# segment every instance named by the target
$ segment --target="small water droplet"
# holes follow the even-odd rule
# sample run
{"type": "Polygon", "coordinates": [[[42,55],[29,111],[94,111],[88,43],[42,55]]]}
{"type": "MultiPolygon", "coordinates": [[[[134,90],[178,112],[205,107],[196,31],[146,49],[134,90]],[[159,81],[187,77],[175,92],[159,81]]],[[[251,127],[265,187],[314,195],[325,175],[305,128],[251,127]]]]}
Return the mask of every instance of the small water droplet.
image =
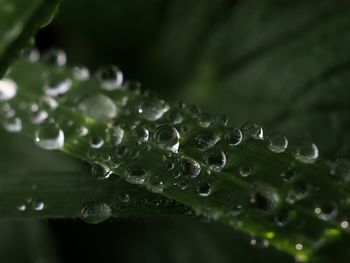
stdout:
{"type": "Polygon", "coordinates": [[[33,63],[38,61],[40,58],[40,53],[37,49],[33,48],[25,48],[27,49],[23,49],[20,55],[28,61],[33,63]]]}
{"type": "Polygon", "coordinates": [[[257,186],[252,193],[250,198],[250,202],[253,207],[260,212],[268,212],[275,208],[278,202],[279,198],[279,197],[275,189],[271,187],[264,185],[260,185],[262,186],[257,186]]]}
{"type": "Polygon", "coordinates": [[[138,114],[139,112],[141,118],[150,121],[155,121],[161,119],[164,114],[164,113],[168,111],[169,107],[163,100],[152,99],[148,99],[140,103],[138,107],[138,114]]]}
{"type": "Polygon", "coordinates": [[[117,126],[113,126],[115,127],[111,127],[108,131],[110,143],[114,146],[116,146],[122,143],[124,136],[124,131],[121,127],[117,126]]]}
{"type": "Polygon", "coordinates": [[[302,142],[295,150],[294,155],[296,160],[297,160],[302,163],[308,164],[312,164],[316,162],[318,158],[319,154],[317,146],[315,144],[306,142],[302,142]]]}
{"type": "Polygon", "coordinates": [[[276,134],[269,137],[267,142],[269,150],[275,153],[281,153],[285,151],[287,149],[288,145],[288,141],[286,137],[278,134],[276,134]]]}
{"type": "Polygon", "coordinates": [[[259,140],[263,139],[263,130],[261,126],[259,124],[251,122],[246,122],[242,127],[242,133],[247,136],[251,137],[254,139],[259,139],[259,140]]]}
{"type": "Polygon", "coordinates": [[[11,79],[7,78],[5,78],[0,80],[0,101],[6,101],[10,100],[16,96],[17,92],[17,86],[16,82],[11,79]]]}
{"type": "Polygon", "coordinates": [[[36,202],[34,202],[32,203],[32,207],[34,211],[40,211],[44,210],[45,206],[44,202],[40,201],[36,202]]]}
{"type": "Polygon", "coordinates": [[[173,127],[169,125],[161,125],[156,128],[156,129],[154,133],[154,140],[156,141],[160,148],[172,151],[173,152],[178,152],[179,146],[179,142],[180,136],[178,130],[173,127]]]}
{"type": "Polygon", "coordinates": [[[112,214],[112,212],[110,206],[104,203],[93,203],[87,205],[83,208],[81,213],[82,219],[85,223],[93,224],[97,224],[102,222],[108,219],[112,214]]]}
{"type": "Polygon", "coordinates": [[[123,83],[123,75],[122,71],[118,67],[114,65],[109,65],[111,66],[104,67],[99,69],[96,73],[96,77],[100,82],[101,84],[103,89],[105,90],[112,91],[110,90],[120,89],[123,83]]]}
{"type": "Polygon", "coordinates": [[[40,147],[47,150],[53,150],[62,148],[64,144],[64,134],[58,124],[46,122],[41,124],[35,133],[35,143],[40,147]]]}
{"type": "Polygon", "coordinates": [[[314,211],[317,216],[321,219],[325,221],[331,220],[335,218],[337,214],[338,210],[336,205],[332,202],[328,202],[323,204],[322,205],[315,208],[314,211]]]}
{"type": "Polygon", "coordinates": [[[134,134],[137,138],[139,142],[147,142],[149,138],[149,131],[145,128],[141,126],[136,126],[133,130],[134,134]]]}
{"type": "Polygon", "coordinates": [[[239,173],[242,177],[246,177],[250,176],[253,172],[253,168],[249,165],[241,165],[239,168],[239,173]]]}
{"type": "Polygon", "coordinates": [[[220,139],[220,137],[213,132],[205,132],[198,134],[195,139],[196,145],[201,151],[205,151],[215,146],[215,145],[220,139]]]}
{"type": "Polygon", "coordinates": [[[117,115],[117,108],[115,104],[110,98],[106,96],[101,94],[96,94],[98,95],[93,95],[89,97],[85,98],[79,103],[78,108],[80,110],[92,118],[105,121],[105,120],[109,120],[116,117],[117,115]]]}
{"type": "Polygon", "coordinates": [[[90,147],[96,149],[97,149],[101,148],[104,144],[104,140],[102,138],[98,137],[92,137],[89,142],[90,143],[90,147]]]}
{"type": "Polygon", "coordinates": [[[56,71],[58,72],[51,73],[47,78],[44,85],[43,89],[46,95],[49,96],[55,97],[64,94],[70,90],[72,85],[72,80],[66,76],[64,72],[60,71],[56,71]]]}
{"type": "Polygon", "coordinates": [[[77,66],[73,68],[72,75],[75,80],[84,81],[88,80],[90,78],[90,74],[89,69],[83,66],[77,66]]]}
{"type": "Polygon", "coordinates": [[[128,169],[127,168],[126,175],[126,180],[131,183],[136,184],[142,184],[144,183],[147,176],[147,174],[146,170],[141,167],[137,166],[135,166],[128,169]]]}
{"type": "Polygon", "coordinates": [[[35,112],[32,112],[31,115],[31,122],[34,124],[40,124],[45,121],[48,117],[48,113],[44,110],[39,110],[35,112]]]}
{"type": "Polygon", "coordinates": [[[212,119],[210,115],[206,113],[202,113],[201,115],[200,113],[198,120],[198,124],[202,127],[207,128],[211,125],[212,121],[212,119]]]}
{"type": "Polygon", "coordinates": [[[188,158],[183,158],[181,161],[181,169],[184,175],[187,176],[191,177],[193,178],[198,176],[201,172],[201,167],[199,163],[192,159],[188,158]]]}
{"type": "Polygon", "coordinates": [[[205,162],[209,167],[210,170],[217,172],[219,172],[225,167],[226,163],[226,155],[222,152],[224,151],[219,150],[215,149],[217,150],[212,150],[206,153],[204,159],[205,157],[205,162]]]}
{"type": "Polygon", "coordinates": [[[106,179],[109,178],[112,173],[110,169],[109,168],[98,164],[94,164],[91,169],[91,172],[93,176],[100,180],[106,179]]]}
{"type": "Polygon", "coordinates": [[[51,49],[44,53],[42,57],[42,62],[52,65],[60,66],[64,66],[66,64],[67,58],[65,53],[63,50],[54,48],[55,49],[51,49]]]}
{"type": "Polygon", "coordinates": [[[207,197],[210,196],[211,192],[212,192],[212,188],[210,184],[208,183],[204,183],[199,186],[198,191],[199,196],[203,197],[207,197]]]}
{"type": "Polygon", "coordinates": [[[239,145],[242,141],[243,137],[243,135],[240,129],[230,127],[232,128],[228,128],[225,134],[225,138],[229,145],[231,146],[235,146],[239,145]]]}
{"type": "Polygon", "coordinates": [[[27,207],[26,206],[25,204],[22,204],[17,206],[17,210],[21,212],[25,211],[27,207]]]}
{"type": "Polygon", "coordinates": [[[22,129],[22,123],[21,119],[15,116],[10,116],[12,117],[5,118],[3,122],[3,126],[5,130],[11,133],[17,133],[21,131],[22,129]]]}

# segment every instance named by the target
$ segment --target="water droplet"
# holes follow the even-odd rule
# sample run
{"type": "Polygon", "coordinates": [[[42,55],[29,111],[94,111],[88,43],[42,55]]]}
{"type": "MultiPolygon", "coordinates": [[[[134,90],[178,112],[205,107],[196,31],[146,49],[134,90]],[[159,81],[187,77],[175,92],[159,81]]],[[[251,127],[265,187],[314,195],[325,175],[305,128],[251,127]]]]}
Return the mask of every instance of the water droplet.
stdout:
{"type": "Polygon", "coordinates": [[[126,180],[131,183],[136,184],[142,184],[144,183],[147,176],[147,174],[146,170],[140,167],[136,166],[135,166],[128,169],[127,168],[126,175],[126,180]]]}
{"type": "Polygon", "coordinates": [[[286,137],[278,134],[276,134],[269,137],[267,142],[269,150],[275,153],[281,153],[285,151],[287,149],[288,145],[288,141],[286,137]]]}
{"type": "Polygon", "coordinates": [[[85,81],[89,79],[90,75],[89,69],[83,66],[77,66],[73,68],[72,74],[74,79],[77,80],[81,81],[85,81]]]}
{"type": "Polygon", "coordinates": [[[64,94],[69,91],[72,85],[72,80],[66,76],[64,72],[58,71],[57,72],[50,74],[46,80],[43,89],[46,95],[49,96],[55,97],[64,94]]]}
{"type": "Polygon", "coordinates": [[[13,133],[17,133],[21,131],[22,129],[22,122],[20,118],[13,116],[11,117],[7,117],[9,118],[4,119],[3,126],[6,131],[13,133]]]}
{"type": "Polygon", "coordinates": [[[247,136],[251,137],[254,139],[263,139],[263,130],[261,126],[259,124],[251,122],[246,122],[242,127],[242,133],[247,136]]]}
{"type": "Polygon", "coordinates": [[[295,150],[294,155],[296,160],[297,160],[300,162],[307,164],[311,164],[315,163],[319,155],[318,149],[316,145],[312,143],[302,142],[295,150]]]}
{"type": "Polygon", "coordinates": [[[44,210],[45,206],[44,202],[39,201],[37,202],[33,202],[32,205],[33,210],[37,211],[41,211],[44,210]]]}
{"type": "Polygon", "coordinates": [[[88,128],[86,128],[86,127],[82,125],[83,126],[79,126],[76,130],[76,134],[77,132],[78,136],[82,137],[86,136],[89,132],[88,128]]]}
{"type": "Polygon", "coordinates": [[[42,57],[42,62],[52,65],[60,66],[64,66],[66,63],[67,59],[66,55],[64,51],[60,49],[51,49],[44,53],[44,54],[42,57]]]}
{"type": "Polygon", "coordinates": [[[303,245],[299,243],[297,244],[296,244],[295,248],[297,248],[295,249],[299,251],[303,249],[303,245]]]}
{"type": "Polygon", "coordinates": [[[33,63],[38,61],[40,58],[40,53],[37,49],[33,48],[25,48],[27,49],[23,49],[20,55],[28,61],[33,63]]]}
{"type": "Polygon", "coordinates": [[[149,138],[149,131],[145,128],[141,126],[136,126],[138,127],[135,127],[133,131],[134,131],[134,134],[137,138],[139,142],[147,142],[149,138]]]}
{"type": "Polygon", "coordinates": [[[79,103],[78,108],[90,117],[96,119],[105,121],[116,117],[117,115],[117,108],[113,101],[108,97],[104,95],[100,94],[98,94],[90,97],[88,97],[84,99],[79,103]]]}
{"type": "Polygon", "coordinates": [[[301,200],[307,197],[309,190],[309,186],[302,180],[301,179],[294,181],[292,187],[289,191],[287,195],[286,200],[288,203],[293,204],[296,202],[301,200]]]}
{"type": "Polygon", "coordinates": [[[174,111],[169,113],[168,118],[169,122],[174,125],[181,124],[183,120],[183,116],[179,113],[174,111]]]}
{"type": "Polygon", "coordinates": [[[332,202],[327,202],[318,207],[315,208],[314,211],[319,218],[326,221],[334,219],[336,217],[338,210],[336,205],[332,202]]]}
{"type": "Polygon", "coordinates": [[[116,146],[122,143],[124,136],[124,131],[121,127],[117,126],[113,126],[115,127],[111,127],[108,131],[110,143],[114,146],[116,146]]]}
{"type": "Polygon", "coordinates": [[[112,214],[112,212],[110,206],[104,203],[92,203],[94,204],[89,204],[85,206],[82,210],[81,214],[82,216],[82,220],[86,223],[93,224],[97,224],[102,222],[108,219],[112,214]]]}
{"type": "Polygon", "coordinates": [[[46,123],[41,124],[37,131],[35,133],[35,143],[40,147],[47,150],[53,150],[62,148],[64,144],[64,134],[58,124],[46,122],[46,123]]]}
{"type": "Polygon", "coordinates": [[[98,149],[102,147],[104,143],[104,140],[102,138],[98,137],[94,137],[90,139],[90,146],[91,148],[98,149]]]}
{"type": "Polygon", "coordinates": [[[204,197],[208,197],[211,193],[212,192],[212,188],[210,184],[208,183],[204,183],[199,186],[198,191],[199,196],[204,197]]]}
{"type": "Polygon", "coordinates": [[[21,212],[25,211],[27,207],[26,206],[25,204],[22,204],[17,206],[17,210],[21,212]]]}
{"type": "Polygon", "coordinates": [[[198,124],[202,127],[206,128],[210,126],[212,122],[212,119],[210,115],[206,113],[202,113],[202,115],[201,113],[198,119],[198,124]]]}
{"type": "Polygon", "coordinates": [[[45,121],[48,117],[48,113],[44,110],[39,110],[37,111],[32,113],[31,116],[31,122],[34,124],[40,124],[45,121]]]}
{"type": "Polygon", "coordinates": [[[169,107],[163,100],[152,99],[148,99],[140,103],[138,107],[138,114],[139,112],[141,118],[150,121],[155,121],[161,119],[164,114],[164,113],[168,111],[169,107]]]}
{"type": "Polygon", "coordinates": [[[232,146],[236,146],[240,144],[243,138],[243,135],[240,129],[236,128],[228,128],[225,134],[225,138],[229,145],[232,146]]]}
{"type": "Polygon", "coordinates": [[[289,181],[293,176],[294,178],[295,173],[293,169],[290,166],[287,170],[281,173],[281,176],[284,180],[289,181]]]}
{"type": "Polygon", "coordinates": [[[96,76],[98,80],[99,80],[101,84],[103,89],[105,90],[112,91],[110,90],[120,89],[123,83],[123,75],[122,71],[118,67],[114,65],[109,65],[111,66],[104,67],[100,69],[96,72],[96,76]]]}
{"type": "Polygon", "coordinates": [[[253,172],[253,168],[249,165],[241,165],[239,168],[239,173],[242,177],[246,177],[250,176],[253,172]]]}
{"type": "Polygon", "coordinates": [[[224,153],[220,150],[211,150],[211,151],[205,154],[205,161],[207,165],[208,165],[210,170],[217,172],[219,172],[225,167],[226,163],[226,157],[224,153]]]}
{"type": "Polygon", "coordinates": [[[279,197],[275,189],[271,187],[265,185],[261,185],[256,187],[251,195],[250,200],[250,202],[254,208],[258,210],[260,212],[268,212],[275,208],[278,202],[279,198],[279,197]]]}
{"type": "Polygon", "coordinates": [[[110,169],[109,168],[98,164],[94,164],[91,169],[91,172],[93,176],[100,180],[106,179],[109,178],[112,173],[110,169]]]}
{"type": "Polygon", "coordinates": [[[193,178],[198,176],[201,172],[201,167],[199,163],[192,159],[188,158],[183,158],[181,161],[181,169],[184,175],[186,176],[193,177],[193,178]]]}
{"type": "Polygon", "coordinates": [[[204,132],[202,133],[197,135],[195,139],[196,143],[196,145],[201,151],[205,151],[213,147],[220,139],[220,137],[213,132],[204,132]]]}
{"type": "Polygon", "coordinates": [[[342,220],[340,224],[341,228],[343,229],[347,229],[349,226],[349,222],[346,220],[342,220]]]}
{"type": "Polygon", "coordinates": [[[173,127],[169,125],[161,125],[156,128],[156,129],[154,133],[154,140],[156,141],[160,148],[161,148],[172,151],[173,152],[177,152],[179,148],[179,142],[180,136],[178,131],[173,127]]]}
{"type": "Polygon", "coordinates": [[[10,100],[16,96],[17,92],[17,84],[13,80],[8,78],[5,78],[0,80],[0,101],[6,101],[10,100]]]}

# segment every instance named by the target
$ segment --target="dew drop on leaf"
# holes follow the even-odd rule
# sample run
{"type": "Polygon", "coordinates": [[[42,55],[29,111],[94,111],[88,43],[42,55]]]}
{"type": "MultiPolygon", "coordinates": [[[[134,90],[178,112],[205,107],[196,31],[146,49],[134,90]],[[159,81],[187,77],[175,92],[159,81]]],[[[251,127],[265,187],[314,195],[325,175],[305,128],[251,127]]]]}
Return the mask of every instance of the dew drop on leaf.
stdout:
{"type": "Polygon", "coordinates": [[[108,131],[109,139],[110,143],[114,146],[116,146],[122,143],[124,136],[124,131],[121,127],[117,126],[112,126],[108,131]]]}
{"type": "Polygon", "coordinates": [[[3,122],[3,126],[6,131],[12,133],[17,133],[21,131],[22,129],[22,122],[20,118],[15,116],[10,116],[12,117],[5,118],[3,122]]]}
{"type": "Polygon", "coordinates": [[[326,202],[321,205],[316,207],[314,210],[315,214],[321,219],[325,221],[331,220],[335,218],[337,214],[338,210],[336,205],[332,202],[326,202]]]}
{"type": "Polygon", "coordinates": [[[10,100],[16,96],[17,92],[17,86],[16,82],[11,79],[7,78],[5,78],[0,80],[0,101],[6,101],[10,100]]]}
{"type": "Polygon", "coordinates": [[[208,183],[204,183],[199,186],[198,191],[199,196],[204,197],[208,197],[211,193],[212,192],[212,188],[210,184],[208,183]]]}
{"type": "Polygon", "coordinates": [[[211,150],[205,154],[204,160],[205,158],[205,163],[208,165],[210,170],[217,172],[219,172],[225,167],[226,163],[226,155],[221,150],[215,149],[216,150],[211,150]]]}
{"type": "Polygon", "coordinates": [[[154,121],[158,120],[163,117],[164,113],[168,111],[169,110],[169,106],[162,100],[153,99],[150,99],[143,101],[139,104],[138,108],[138,112],[141,118],[150,121],[154,121]]]}
{"type": "Polygon", "coordinates": [[[72,71],[72,75],[75,80],[81,81],[85,81],[89,79],[90,78],[90,74],[89,69],[83,66],[75,66],[72,71]]]}
{"type": "Polygon", "coordinates": [[[213,132],[204,132],[199,134],[195,137],[196,145],[201,151],[205,151],[215,146],[215,145],[220,139],[220,137],[216,134],[213,132]]]}
{"type": "Polygon", "coordinates": [[[41,124],[35,133],[35,138],[34,140],[36,144],[37,145],[42,148],[48,150],[53,150],[62,148],[64,144],[64,135],[63,131],[59,126],[58,124],[49,122],[46,122],[41,124]]]}
{"type": "Polygon", "coordinates": [[[181,170],[183,175],[191,177],[197,177],[201,172],[201,167],[199,163],[192,159],[188,158],[184,157],[186,158],[182,158],[181,163],[181,170]]]}
{"type": "Polygon", "coordinates": [[[90,147],[96,149],[97,149],[101,148],[104,144],[104,140],[102,138],[98,137],[92,137],[89,142],[90,143],[90,147]]]}
{"type": "Polygon", "coordinates": [[[97,69],[96,76],[97,79],[101,84],[102,89],[110,91],[113,90],[119,89],[122,87],[123,81],[123,74],[119,67],[114,65],[110,65],[110,66],[103,67],[98,70],[97,69]]]}
{"type": "Polygon", "coordinates": [[[160,148],[172,151],[173,152],[177,152],[179,148],[179,143],[180,135],[176,128],[173,127],[169,125],[159,125],[155,130],[154,135],[154,139],[160,148]]]}
{"type": "Polygon", "coordinates": [[[286,137],[278,134],[276,134],[269,137],[267,141],[268,149],[273,152],[276,153],[281,153],[285,151],[287,149],[288,145],[288,141],[286,137]]]}
{"type": "Polygon", "coordinates": [[[109,178],[112,173],[110,169],[104,166],[98,164],[94,164],[91,169],[91,172],[93,176],[100,180],[106,179],[109,178]]]}
{"type": "Polygon", "coordinates": [[[141,167],[137,166],[133,166],[133,167],[127,169],[126,172],[126,180],[131,183],[136,184],[142,184],[144,183],[147,176],[147,174],[146,170],[141,167]]]}
{"type": "Polygon", "coordinates": [[[306,142],[302,142],[295,150],[294,155],[296,160],[302,163],[308,164],[312,164],[316,162],[318,158],[319,154],[319,152],[317,147],[315,144],[306,142]]]}
{"type": "Polygon", "coordinates": [[[240,129],[236,128],[228,128],[225,134],[225,139],[230,146],[236,146],[240,144],[242,140],[243,136],[243,135],[240,129]]]}
{"type": "Polygon", "coordinates": [[[133,129],[133,131],[135,136],[139,142],[147,142],[149,138],[149,131],[145,128],[139,125],[137,126],[133,129]]]}
{"type": "Polygon", "coordinates": [[[263,130],[261,126],[259,124],[251,122],[246,122],[242,127],[242,133],[245,135],[254,139],[263,139],[263,130]]]}
{"type": "Polygon", "coordinates": [[[97,224],[102,222],[108,219],[112,214],[112,212],[110,206],[105,203],[93,203],[87,205],[82,209],[81,214],[81,218],[83,222],[91,224],[97,224]]]}
{"type": "Polygon", "coordinates": [[[105,120],[109,120],[116,117],[117,115],[117,108],[115,104],[110,98],[106,96],[101,94],[96,94],[98,95],[93,95],[89,97],[85,98],[79,103],[78,108],[80,110],[92,118],[105,121],[105,120]]]}
{"type": "Polygon", "coordinates": [[[241,165],[240,167],[239,165],[238,171],[239,169],[239,174],[243,177],[247,177],[251,175],[253,172],[253,170],[251,166],[249,165],[241,165]]]}
{"type": "Polygon", "coordinates": [[[66,76],[64,72],[59,71],[57,72],[51,73],[47,78],[44,85],[43,89],[45,94],[48,96],[56,97],[57,96],[64,94],[69,91],[72,85],[72,80],[66,76]]]}
{"type": "Polygon", "coordinates": [[[65,65],[67,61],[67,57],[64,51],[60,49],[59,49],[54,48],[47,51],[43,54],[42,59],[41,59],[43,63],[46,63],[50,65],[63,66],[65,65]]]}

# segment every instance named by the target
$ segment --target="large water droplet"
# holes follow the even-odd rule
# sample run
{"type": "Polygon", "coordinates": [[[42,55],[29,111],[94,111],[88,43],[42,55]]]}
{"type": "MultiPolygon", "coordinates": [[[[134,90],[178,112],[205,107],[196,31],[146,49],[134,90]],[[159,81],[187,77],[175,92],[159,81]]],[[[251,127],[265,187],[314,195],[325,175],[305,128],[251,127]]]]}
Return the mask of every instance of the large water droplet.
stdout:
{"type": "Polygon", "coordinates": [[[215,149],[217,150],[212,150],[205,154],[205,161],[207,165],[208,165],[210,170],[217,172],[219,172],[225,167],[226,163],[226,157],[222,150],[215,149]]]}
{"type": "Polygon", "coordinates": [[[100,94],[97,94],[86,98],[81,101],[78,106],[79,110],[80,110],[87,114],[89,117],[100,120],[109,120],[116,117],[117,115],[117,108],[113,101],[108,97],[104,95],[100,94]]]}
{"type": "Polygon", "coordinates": [[[213,132],[204,132],[202,133],[197,135],[195,139],[196,143],[197,146],[200,150],[205,151],[213,147],[220,139],[220,137],[213,132]]]}
{"type": "Polygon", "coordinates": [[[201,172],[201,167],[199,163],[192,159],[188,158],[183,158],[181,161],[181,167],[182,173],[186,176],[193,177],[197,177],[201,172]]]}
{"type": "Polygon", "coordinates": [[[228,128],[225,134],[225,138],[229,145],[232,146],[236,146],[240,144],[243,138],[243,135],[240,129],[236,128],[228,128]]]}
{"type": "Polygon", "coordinates": [[[81,214],[82,216],[82,220],[86,223],[93,224],[97,224],[102,222],[106,220],[111,216],[112,212],[110,206],[104,203],[92,203],[94,204],[89,204],[85,206],[82,210],[81,214]]]}
{"type": "Polygon", "coordinates": [[[173,127],[169,125],[161,125],[156,128],[156,129],[154,133],[154,140],[156,141],[160,148],[161,148],[175,152],[177,152],[179,148],[179,142],[180,136],[177,130],[173,127]]]}
{"type": "Polygon", "coordinates": [[[8,78],[5,78],[0,80],[0,101],[6,101],[10,100],[16,96],[17,90],[17,84],[13,80],[8,78]]]}
{"type": "Polygon", "coordinates": [[[259,124],[251,122],[246,122],[242,127],[242,131],[244,135],[251,137],[254,139],[263,139],[263,130],[261,126],[259,124]]]}
{"type": "Polygon", "coordinates": [[[111,66],[104,67],[100,69],[96,72],[96,76],[98,80],[99,80],[101,84],[103,89],[111,91],[111,90],[120,89],[123,83],[123,74],[121,70],[116,66],[115,65],[111,65],[111,66]]]}
{"type": "Polygon", "coordinates": [[[47,150],[53,150],[62,148],[64,144],[64,134],[62,130],[57,123],[42,123],[38,129],[35,133],[35,143],[40,147],[47,150]]]}
{"type": "Polygon", "coordinates": [[[139,112],[141,118],[151,121],[155,121],[163,117],[164,113],[168,111],[169,107],[163,100],[152,99],[148,99],[140,103],[138,107],[138,114],[139,112]]]}
{"type": "Polygon", "coordinates": [[[269,137],[267,142],[269,150],[276,153],[281,153],[285,151],[287,149],[288,145],[288,141],[286,137],[278,134],[276,134],[269,137]]]}
{"type": "Polygon", "coordinates": [[[296,160],[306,164],[310,164],[315,163],[318,158],[319,154],[317,146],[315,144],[306,142],[302,142],[295,150],[294,155],[296,160]]]}

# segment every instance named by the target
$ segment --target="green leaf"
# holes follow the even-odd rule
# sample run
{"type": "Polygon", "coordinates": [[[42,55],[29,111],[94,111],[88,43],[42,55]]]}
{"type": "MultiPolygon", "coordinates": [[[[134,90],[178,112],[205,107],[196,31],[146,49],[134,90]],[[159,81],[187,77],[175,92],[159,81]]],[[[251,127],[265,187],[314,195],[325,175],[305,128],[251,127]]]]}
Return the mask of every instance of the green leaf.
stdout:
{"type": "MultiPolygon", "coordinates": [[[[349,210],[347,184],[349,168],[348,163],[332,164],[332,173],[328,164],[321,160],[316,162],[317,151],[306,153],[301,148],[292,146],[285,152],[278,154],[268,149],[268,142],[261,139],[260,126],[245,126],[243,141],[235,146],[227,134],[231,130],[222,116],[211,116],[202,112],[199,108],[181,103],[170,105],[165,102],[140,93],[129,83],[119,87],[120,75],[111,68],[117,79],[97,81],[106,74],[86,80],[76,80],[76,73],[65,67],[19,60],[6,78],[15,80],[18,86],[17,95],[3,104],[4,113],[1,119],[5,129],[35,137],[36,143],[43,148],[50,149],[58,148],[67,153],[109,169],[130,183],[136,184],[192,208],[198,213],[230,225],[237,229],[258,237],[268,239],[273,246],[291,254],[301,261],[306,261],[321,247],[334,240],[347,235],[347,215],[349,210]],[[39,118],[43,110],[48,116],[47,120],[39,118]],[[48,104],[48,95],[55,96],[48,104]],[[56,108],[52,100],[59,100],[56,108]]],[[[94,216],[105,216],[105,207],[93,207],[94,216]]],[[[102,183],[113,189],[117,185],[116,181],[106,178],[102,183]]],[[[108,192],[100,199],[110,205],[114,201],[108,192]]],[[[117,216],[120,211],[112,206],[112,213],[117,216]]],[[[69,177],[67,181],[67,191],[75,189],[69,186],[69,177]]],[[[73,199],[71,206],[79,207],[80,203],[75,204],[73,199]]]]}
{"type": "Polygon", "coordinates": [[[1,0],[0,3],[1,6],[0,11],[0,76],[3,76],[12,60],[17,56],[21,49],[27,46],[34,35],[40,28],[51,22],[61,0],[33,0],[29,1],[23,0],[1,0]]]}

